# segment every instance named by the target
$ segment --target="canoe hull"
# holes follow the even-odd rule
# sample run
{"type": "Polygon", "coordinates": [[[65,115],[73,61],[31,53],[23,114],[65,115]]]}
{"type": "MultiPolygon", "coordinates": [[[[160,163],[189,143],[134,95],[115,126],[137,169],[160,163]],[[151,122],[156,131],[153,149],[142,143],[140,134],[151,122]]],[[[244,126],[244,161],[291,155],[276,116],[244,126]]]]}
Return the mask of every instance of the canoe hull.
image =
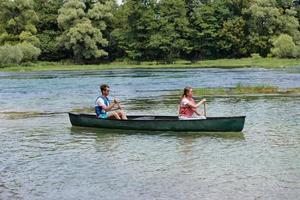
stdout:
{"type": "Polygon", "coordinates": [[[203,121],[203,119],[197,120],[180,120],[175,116],[128,116],[128,120],[97,119],[95,115],[89,114],[69,113],[69,117],[72,125],[75,126],[86,127],[107,128],[112,129],[135,130],[165,131],[202,131],[225,132],[239,132],[243,130],[245,120],[245,116],[229,117],[209,117],[203,121]]]}

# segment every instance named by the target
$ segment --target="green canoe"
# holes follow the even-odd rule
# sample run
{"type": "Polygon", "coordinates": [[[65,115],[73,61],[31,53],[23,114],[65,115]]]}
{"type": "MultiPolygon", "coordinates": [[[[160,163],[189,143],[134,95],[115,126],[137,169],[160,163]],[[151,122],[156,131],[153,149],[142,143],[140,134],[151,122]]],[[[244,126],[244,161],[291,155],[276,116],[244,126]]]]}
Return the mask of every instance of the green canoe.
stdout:
{"type": "Polygon", "coordinates": [[[203,131],[226,132],[239,132],[243,130],[245,120],[245,116],[223,117],[207,117],[207,119],[179,120],[177,116],[155,116],[149,115],[145,116],[135,115],[127,116],[128,120],[101,119],[96,118],[95,114],[91,114],[69,113],[69,117],[72,125],[74,126],[89,127],[106,128],[113,129],[138,130],[165,131],[203,131]]]}

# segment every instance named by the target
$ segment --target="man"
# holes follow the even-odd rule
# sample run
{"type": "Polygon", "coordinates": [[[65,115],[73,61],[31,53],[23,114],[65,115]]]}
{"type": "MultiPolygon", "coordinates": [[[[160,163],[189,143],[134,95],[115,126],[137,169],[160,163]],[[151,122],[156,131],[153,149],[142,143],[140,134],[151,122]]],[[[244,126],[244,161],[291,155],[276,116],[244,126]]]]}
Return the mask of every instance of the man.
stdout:
{"type": "Polygon", "coordinates": [[[113,119],[121,119],[126,120],[127,118],[126,114],[125,113],[120,106],[119,102],[118,102],[115,98],[111,104],[110,100],[108,98],[109,92],[110,94],[110,89],[108,85],[104,84],[100,86],[100,88],[102,95],[96,98],[95,107],[96,116],[99,118],[106,119],[106,118],[113,119]],[[118,111],[114,111],[108,114],[107,112],[114,110],[116,110],[115,107],[116,106],[117,106],[117,109],[121,109],[118,111]]]}

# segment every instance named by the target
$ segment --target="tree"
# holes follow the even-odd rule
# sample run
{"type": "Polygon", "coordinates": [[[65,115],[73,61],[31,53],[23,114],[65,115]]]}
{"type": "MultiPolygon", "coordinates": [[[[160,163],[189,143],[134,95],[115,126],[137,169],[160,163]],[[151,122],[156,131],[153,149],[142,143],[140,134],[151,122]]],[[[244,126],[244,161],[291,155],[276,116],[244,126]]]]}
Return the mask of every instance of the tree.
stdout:
{"type": "Polygon", "coordinates": [[[69,53],[68,51],[64,51],[60,47],[58,42],[56,38],[61,34],[61,32],[58,26],[57,18],[58,16],[58,10],[63,6],[63,0],[35,0],[35,10],[39,18],[39,21],[36,26],[37,28],[37,36],[40,41],[41,54],[38,59],[45,60],[59,60],[66,57],[69,53]]]}
{"type": "Polygon", "coordinates": [[[188,27],[187,11],[185,7],[185,2],[182,0],[161,0],[158,4],[158,12],[157,17],[158,25],[155,30],[154,34],[151,35],[150,40],[149,47],[156,49],[156,58],[168,62],[173,62],[174,59],[179,57],[182,53],[188,53],[191,49],[188,39],[189,34],[190,30],[188,27]]]}
{"type": "Polygon", "coordinates": [[[116,14],[114,23],[116,28],[113,32],[113,36],[117,41],[119,46],[127,57],[132,60],[138,61],[155,59],[156,52],[153,49],[149,44],[150,43],[149,39],[155,32],[157,28],[157,21],[156,2],[153,0],[129,0],[119,7],[119,8],[115,14],[116,14]]]}
{"type": "Polygon", "coordinates": [[[296,47],[295,43],[293,41],[292,37],[286,34],[282,34],[273,40],[273,45],[275,47],[271,49],[271,52],[274,56],[282,58],[289,58],[298,57],[300,56],[298,51],[299,47],[296,47]]]}
{"type": "Polygon", "coordinates": [[[217,45],[219,48],[220,55],[224,56],[235,57],[241,57],[247,55],[247,49],[245,48],[246,44],[245,26],[246,22],[245,21],[242,17],[236,17],[226,20],[223,24],[222,29],[219,30],[218,35],[219,39],[217,43],[217,45]]]}
{"type": "Polygon", "coordinates": [[[109,55],[103,49],[103,47],[107,45],[108,41],[103,36],[102,31],[106,29],[106,23],[102,20],[110,14],[106,12],[111,10],[110,3],[90,2],[86,3],[79,0],[70,0],[65,2],[63,6],[59,11],[58,22],[59,26],[63,31],[62,35],[59,38],[59,42],[67,49],[72,51],[75,60],[80,63],[89,60],[109,55]]]}
{"type": "Polygon", "coordinates": [[[246,11],[249,16],[249,20],[247,21],[247,25],[249,34],[248,38],[249,44],[248,48],[251,53],[258,53],[263,56],[265,56],[269,53],[272,46],[272,38],[276,37],[283,33],[290,35],[298,44],[299,38],[299,23],[295,17],[296,12],[288,8],[284,9],[278,5],[275,0],[258,0],[251,5],[251,7],[246,11]]]}
{"type": "Polygon", "coordinates": [[[7,43],[12,44],[16,44],[22,42],[27,42],[37,47],[39,46],[39,40],[36,36],[37,30],[35,25],[38,20],[38,18],[33,8],[34,2],[31,0],[17,0],[11,1],[5,0],[1,0],[0,3],[0,44],[5,44],[7,43]]]}
{"type": "MultiPolygon", "coordinates": [[[[220,0],[216,0],[195,8],[193,16],[191,20],[192,32],[191,42],[193,45],[192,50],[193,48],[193,53],[197,59],[205,57],[208,58],[222,57],[219,45],[220,36],[219,32],[223,29],[223,24],[226,20],[230,18],[231,14],[229,7],[226,4],[226,2],[220,0]]],[[[221,37],[226,37],[224,29],[222,34],[221,32],[221,37]]],[[[225,44],[223,44],[223,47],[228,48],[225,44]]],[[[229,21],[227,25],[229,27],[229,21]]]]}
{"type": "Polygon", "coordinates": [[[114,30],[113,19],[114,21],[114,16],[113,11],[117,9],[117,4],[115,0],[102,0],[95,4],[88,14],[94,26],[101,30],[101,32],[103,36],[108,42],[107,46],[103,46],[103,50],[107,52],[109,56],[108,58],[111,60],[114,58],[112,56],[114,52],[116,47],[114,39],[112,36],[112,31],[114,30]]]}

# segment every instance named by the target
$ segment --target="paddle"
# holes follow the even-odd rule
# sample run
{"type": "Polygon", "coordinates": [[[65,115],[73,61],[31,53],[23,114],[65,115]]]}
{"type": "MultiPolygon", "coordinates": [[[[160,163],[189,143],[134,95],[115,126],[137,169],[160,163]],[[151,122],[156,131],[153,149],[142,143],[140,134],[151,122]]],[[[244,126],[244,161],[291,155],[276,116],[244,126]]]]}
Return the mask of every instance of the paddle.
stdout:
{"type": "Polygon", "coordinates": [[[204,105],[204,115],[206,118],[206,103],[202,104],[204,105]]]}
{"type": "Polygon", "coordinates": [[[117,105],[120,110],[123,110],[123,108],[120,104],[120,102],[118,102],[117,105]]]}

